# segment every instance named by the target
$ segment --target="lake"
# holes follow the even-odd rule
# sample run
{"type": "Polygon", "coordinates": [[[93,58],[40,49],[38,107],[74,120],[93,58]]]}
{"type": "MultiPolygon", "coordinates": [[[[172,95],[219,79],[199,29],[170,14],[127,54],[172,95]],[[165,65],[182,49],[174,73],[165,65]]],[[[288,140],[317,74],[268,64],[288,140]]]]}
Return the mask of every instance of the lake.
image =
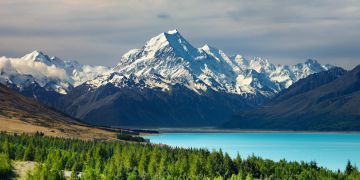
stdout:
{"type": "Polygon", "coordinates": [[[244,133],[163,133],[158,135],[146,137],[153,143],[166,144],[175,147],[183,147],[187,148],[191,147],[196,148],[206,148],[210,150],[218,150],[221,148],[223,152],[227,152],[230,156],[235,157],[238,152],[243,158],[253,154],[260,157],[270,159],[277,161],[281,159],[285,159],[289,161],[306,161],[308,162],[312,160],[317,161],[318,165],[326,167],[332,170],[344,170],[347,160],[350,160],[353,164],[360,165],[360,134],[340,133],[276,133],[270,132],[268,133],[258,132],[244,133]]]}

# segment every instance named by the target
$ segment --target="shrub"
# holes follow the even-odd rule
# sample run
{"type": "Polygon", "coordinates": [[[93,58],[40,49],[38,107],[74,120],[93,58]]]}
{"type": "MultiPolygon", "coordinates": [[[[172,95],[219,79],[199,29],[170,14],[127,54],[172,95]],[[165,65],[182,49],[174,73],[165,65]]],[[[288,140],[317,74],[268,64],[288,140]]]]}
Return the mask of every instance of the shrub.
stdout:
{"type": "Polygon", "coordinates": [[[120,133],[117,135],[117,139],[127,141],[142,142],[147,142],[147,140],[142,137],[138,136],[134,136],[127,134],[120,133]]]}

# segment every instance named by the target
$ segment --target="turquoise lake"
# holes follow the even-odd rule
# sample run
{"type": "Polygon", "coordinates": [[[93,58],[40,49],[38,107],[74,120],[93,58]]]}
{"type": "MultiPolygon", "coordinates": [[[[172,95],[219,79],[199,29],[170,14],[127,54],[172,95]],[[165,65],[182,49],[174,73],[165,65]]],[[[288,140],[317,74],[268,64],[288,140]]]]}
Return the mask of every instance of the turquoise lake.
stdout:
{"type": "Polygon", "coordinates": [[[218,150],[221,148],[223,152],[227,152],[230,156],[235,157],[238,152],[243,158],[253,154],[260,157],[270,159],[277,161],[281,159],[285,159],[289,161],[306,161],[308,162],[312,160],[317,161],[318,165],[326,167],[332,170],[344,170],[347,160],[348,160],[360,167],[360,134],[334,133],[161,133],[163,134],[152,136],[146,136],[152,143],[165,144],[175,147],[183,147],[187,148],[191,147],[196,148],[205,148],[211,150],[218,150]]]}

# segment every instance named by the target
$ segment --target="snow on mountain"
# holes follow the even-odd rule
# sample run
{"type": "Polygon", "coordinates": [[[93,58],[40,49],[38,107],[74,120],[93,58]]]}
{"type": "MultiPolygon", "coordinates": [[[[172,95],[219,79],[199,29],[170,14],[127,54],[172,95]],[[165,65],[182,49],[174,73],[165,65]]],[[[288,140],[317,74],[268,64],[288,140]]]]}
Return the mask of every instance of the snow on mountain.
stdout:
{"type": "Polygon", "coordinates": [[[322,65],[315,60],[309,59],[304,63],[299,63],[295,65],[277,65],[270,63],[267,59],[263,59],[259,57],[254,58],[249,60],[244,59],[239,55],[235,56],[236,62],[238,62],[240,67],[244,69],[254,69],[259,73],[263,73],[267,75],[272,81],[280,84],[285,88],[289,87],[292,84],[300,79],[304,78],[312,74],[330,69],[335,66],[327,65],[322,65]]]}
{"type": "Polygon", "coordinates": [[[39,51],[34,51],[20,58],[14,58],[0,57],[0,83],[5,84],[10,84],[14,85],[20,89],[24,88],[36,83],[40,86],[45,88],[50,91],[55,91],[62,94],[66,94],[71,88],[79,85],[88,80],[92,79],[98,75],[109,71],[108,67],[97,66],[82,65],[75,61],[64,61],[56,57],[51,57],[39,51]]]}
{"type": "Polygon", "coordinates": [[[57,57],[50,57],[38,51],[35,51],[25,56],[21,59],[30,59],[34,61],[37,61],[42,62],[50,66],[54,65],[56,67],[65,70],[71,84],[76,87],[77,86],[88,80],[90,80],[99,75],[109,71],[109,68],[104,66],[96,66],[84,65],[80,64],[76,61],[64,61],[60,59],[57,57]]]}
{"type": "Polygon", "coordinates": [[[131,50],[123,55],[118,65],[113,68],[114,73],[107,73],[85,83],[96,89],[97,88],[106,84],[111,83],[117,85],[115,77],[122,82],[126,79],[137,79],[138,82],[143,82],[142,86],[152,88],[160,88],[165,91],[170,89],[171,86],[178,84],[183,85],[199,94],[205,93],[209,90],[220,92],[243,95],[250,94],[258,94],[269,97],[288,87],[294,82],[311,74],[326,70],[330,67],[321,65],[316,60],[311,60],[295,65],[276,65],[271,63],[266,59],[259,58],[247,59],[239,55],[233,56],[229,56],[222,51],[208,45],[198,48],[193,47],[176,29],[171,31],[162,33],[146,42],[142,48],[131,50]],[[117,77],[121,74],[121,78],[117,77]]]}
{"type": "Polygon", "coordinates": [[[315,60],[308,60],[304,63],[300,63],[295,65],[276,65],[271,63],[266,59],[258,57],[250,59],[245,58],[241,55],[229,56],[223,51],[208,45],[198,48],[193,47],[177,30],[172,30],[158,35],[147,41],[143,47],[129,51],[122,56],[119,63],[112,69],[102,66],[96,66],[82,65],[75,61],[64,61],[57,57],[51,57],[39,51],[35,51],[20,58],[12,58],[0,57],[0,82],[5,83],[15,84],[20,87],[30,85],[36,83],[43,87],[60,93],[65,94],[73,87],[75,87],[85,82],[94,89],[109,83],[113,84],[118,87],[129,86],[144,88],[158,88],[168,92],[173,85],[182,85],[200,94],[210,91],[243,95],[251,94],[269,97],[281,91],[300,79],[304,78],[311,74],[329,69],[333,66],[320,64],[315,60]]]}
{"type": "Polygon", "coordinates": [[[228,92],[240,94],[249,92],[242,90],[236,82],[237,77],[242,71],[224,52],[215,48],[206,45],[201,48],[195,48],[175,30],[163,33],[149,40],[142,49],[131,50],[122,57],[119,64],[113,70],[127,76],[134,75],[140,79],[146,79],[147,86],[152,87],[158,87],[166,89],[171,85],[182,84],[200,94],[210,89],[215,91],[228,92]]]}

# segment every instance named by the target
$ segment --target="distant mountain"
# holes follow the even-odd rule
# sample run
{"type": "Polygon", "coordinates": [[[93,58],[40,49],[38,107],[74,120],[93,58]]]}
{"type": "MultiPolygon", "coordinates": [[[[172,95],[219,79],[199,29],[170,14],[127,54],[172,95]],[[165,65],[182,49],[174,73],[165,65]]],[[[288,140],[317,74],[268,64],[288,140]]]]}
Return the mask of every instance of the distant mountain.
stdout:
{"type": "Polygon", "coordinates": [[[106,130],[87,125],[59,112],[45,106],[10,89],[0,84],[0,131],[5,131],[13,133],[34,133],[37,131],[42,132],[46,135],[49,135],[75,138],[73,137],[88,139],[115,138],[116,133],[106,130]]]}
{"type": "Polygon", "coordinates": [[[50,57],[39,51],[35,51],[20,58],[14,58],[0,57],[0,83],[20,92],[27,97],[31,97],[49,105],[53,105],[53,102],[58,101],[59,97],[63,96],[77,86],[88,80],[92,79],[98,75],[103,73],[109,71],[109,68],[101,66],[96,66],[82,65],[74,61],[64,61],[56,57],[50,57]]]}
{"type": "Polygon", "coordinates": [[[311,75],[306,78],[302,79],[295,83],[275,97],[268,103],[258,108],[249,110],[241,111],[234,116],[231,121],[224,124],[223,127],[231,128],[252,129],[272,129],[301,130],[322,130],[347,131],[351,130],[360,131],[360,65],[348,72],[340,68],[333,68],[329,70],[311,75]]]}
{"type": "Polygon", "coordinates": [[[111,72],[105,73],[76,87],[60,101],[64,103],[60,109],[65,112],[90,123],[99,124],[125,126],[165,126],[177,127],[212,126],[219,125],[239,108],[253,107],[261,104],[298,80],[311,74],[329,69],[331,65],[322,65],[313,59],[293,66],[285,65],[274,65],[264,59],[256,58],[249,60],[237,55],[232,57],[228,56],[222,51],[208,45],[198,48],[193,47],[178,31],[172,30],[151,38],[142,48],[131,50],[123,55],[119,63],[113,68],[111,72]]]}
{"type": "Polygon", "coordinates": [[[58,69],[60,69],[60,71],[65,71],[65,74],[63,78],[64,79],[68,81],[68,83],[75,87],[83,83],[84,82],[92,79],[99,75],[110,71],[108,67],[102,66],[95,66],[85,65],[81,64],[76,61],[65,61],[59,58],[54,56],[50,57],[42,52],[38,51],[35,51],[31,53],[24,56],[25,57],[19,58],[23,61],[29,60],[31,61],[38,62],[42,63],[46,65],[50,68],[54,67],[58,69]]]}

